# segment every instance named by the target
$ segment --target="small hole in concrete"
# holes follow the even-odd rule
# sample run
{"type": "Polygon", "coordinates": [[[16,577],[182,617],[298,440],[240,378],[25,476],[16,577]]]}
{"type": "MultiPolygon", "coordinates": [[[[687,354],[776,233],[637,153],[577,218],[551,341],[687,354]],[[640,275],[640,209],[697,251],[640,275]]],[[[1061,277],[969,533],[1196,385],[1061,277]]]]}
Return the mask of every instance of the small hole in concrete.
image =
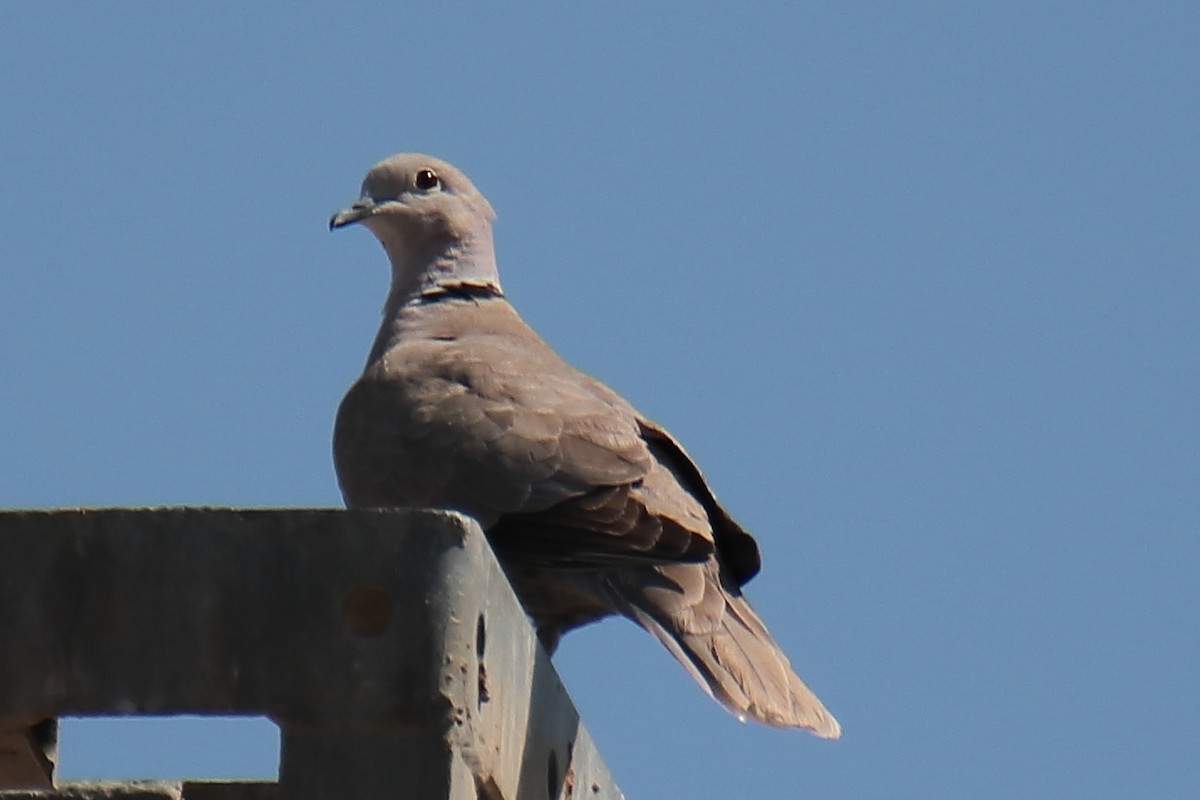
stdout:
{"type": "Polygon", "coordinates": [[[486,647],[486,624],[484,615],[482,613],[477,617],[476,636],[477,666],[477,709],[482,710],[483,704],[489,701],[490,697],[486,664],[484,658],[486,647]]]}
{"type": "Polygon", "coordinates": [[[477,688],[477,709],[482,710],[482,705],[490,700],[490,692],[486,668],[486,664],[482,661],[478,663],[477,688]]]}

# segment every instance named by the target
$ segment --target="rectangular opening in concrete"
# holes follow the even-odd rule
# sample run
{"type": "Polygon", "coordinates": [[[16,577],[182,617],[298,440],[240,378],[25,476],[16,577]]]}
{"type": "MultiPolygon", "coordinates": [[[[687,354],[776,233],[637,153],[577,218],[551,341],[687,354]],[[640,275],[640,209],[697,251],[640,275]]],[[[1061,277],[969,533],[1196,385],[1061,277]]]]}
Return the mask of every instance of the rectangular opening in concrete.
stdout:
{"type": "Polygon", "coordinates": [[[264,717],[186,716],[169,717],[67,718],[61,719],[59,777],[67,781],[185,780],[190,779],[225,780],[278,780],[279,747],[279,727],[264,717]]]}

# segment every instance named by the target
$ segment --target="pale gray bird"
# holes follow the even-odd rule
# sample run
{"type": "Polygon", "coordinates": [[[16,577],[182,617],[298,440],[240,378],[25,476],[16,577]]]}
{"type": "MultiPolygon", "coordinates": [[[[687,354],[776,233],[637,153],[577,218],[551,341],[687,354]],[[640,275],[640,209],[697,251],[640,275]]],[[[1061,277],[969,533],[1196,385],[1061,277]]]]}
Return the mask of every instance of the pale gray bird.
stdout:
{"type": "Polygon", "coordinates": [[[740,591],[761,567],[757,545],[718,502],[696,465],[673,437],[600,382],[568,365],[523,321],[502,293],[493,248],[491,205],[460,170],[441,160],[422,154],[398,154],[368,171],[359,200],[331,218],[330,229],[361,222],[379,239],[391,262],[391,284],[380,327],[363,374],[345,396],[337,415],[333,447],[339,482],[347,507],[432,507],[458,510],[480,521],[545,645],[552,652],[563,632],[612,614],[623,614],[656,636],[703,687],[734,714],[773,726],[805,728],[826,739],[840,736],[840,725],[796,674],[740,591]]]}

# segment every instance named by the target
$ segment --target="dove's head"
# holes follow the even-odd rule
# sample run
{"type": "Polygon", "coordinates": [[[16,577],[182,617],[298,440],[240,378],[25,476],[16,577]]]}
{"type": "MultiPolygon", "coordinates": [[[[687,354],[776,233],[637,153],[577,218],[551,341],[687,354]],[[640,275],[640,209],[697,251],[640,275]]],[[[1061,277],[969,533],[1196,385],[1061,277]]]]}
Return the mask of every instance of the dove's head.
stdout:
{"type": "Polygon", "coordinates": [[[406,153],[393,156],[373,166],[363,180],[360,200],[330,218],[331,230],[360,222],[377,237],[387,252],[393,268],[393,290],[408,294],[457,283],[498,285],[490,224],[495,215],[489,203],[460,170],[443,160],[423,154],[406,153]]]}

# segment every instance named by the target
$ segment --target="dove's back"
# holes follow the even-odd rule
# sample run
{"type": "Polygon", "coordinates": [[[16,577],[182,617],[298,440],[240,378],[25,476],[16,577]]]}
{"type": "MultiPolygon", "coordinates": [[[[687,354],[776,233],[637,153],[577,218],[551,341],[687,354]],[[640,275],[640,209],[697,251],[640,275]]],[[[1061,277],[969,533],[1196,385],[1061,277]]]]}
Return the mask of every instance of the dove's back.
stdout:
{"type": "Polygon", "coordinates": [[[364,373],[342,401],[335,428],[334,453],[339,482],[348,507],[425,506],[458,510],[476,518],[488,533],[544,643],[551,649],[564,631],[613,613],[625,615],[656,635],[707,691],[738,715],[778,726],[807,728],[824,737],[837,737],[841,728],[793,670],[739,589],[758,569],[757,547],[717,502],[694,463],[666,432],[638,415],[632,406],[604,385],[565,363],[518,315],[498,291],[470,296],[445,293],[397,309],[385,322],[364,373]]]}
{"type": "Polygon", "coordinates": [[[461,510],[490,528],[504,512],[542,510],[598,485],[620,484],[638,478],[650,461],[636,429],[636,414],[626,401],[563,362],[502,297],[466,298],[448,297],[406,307],[384,326],[365,371],[343,400],[335,425],[334,458],[344,498],[350,506],[433,505],[461,510]]]}

